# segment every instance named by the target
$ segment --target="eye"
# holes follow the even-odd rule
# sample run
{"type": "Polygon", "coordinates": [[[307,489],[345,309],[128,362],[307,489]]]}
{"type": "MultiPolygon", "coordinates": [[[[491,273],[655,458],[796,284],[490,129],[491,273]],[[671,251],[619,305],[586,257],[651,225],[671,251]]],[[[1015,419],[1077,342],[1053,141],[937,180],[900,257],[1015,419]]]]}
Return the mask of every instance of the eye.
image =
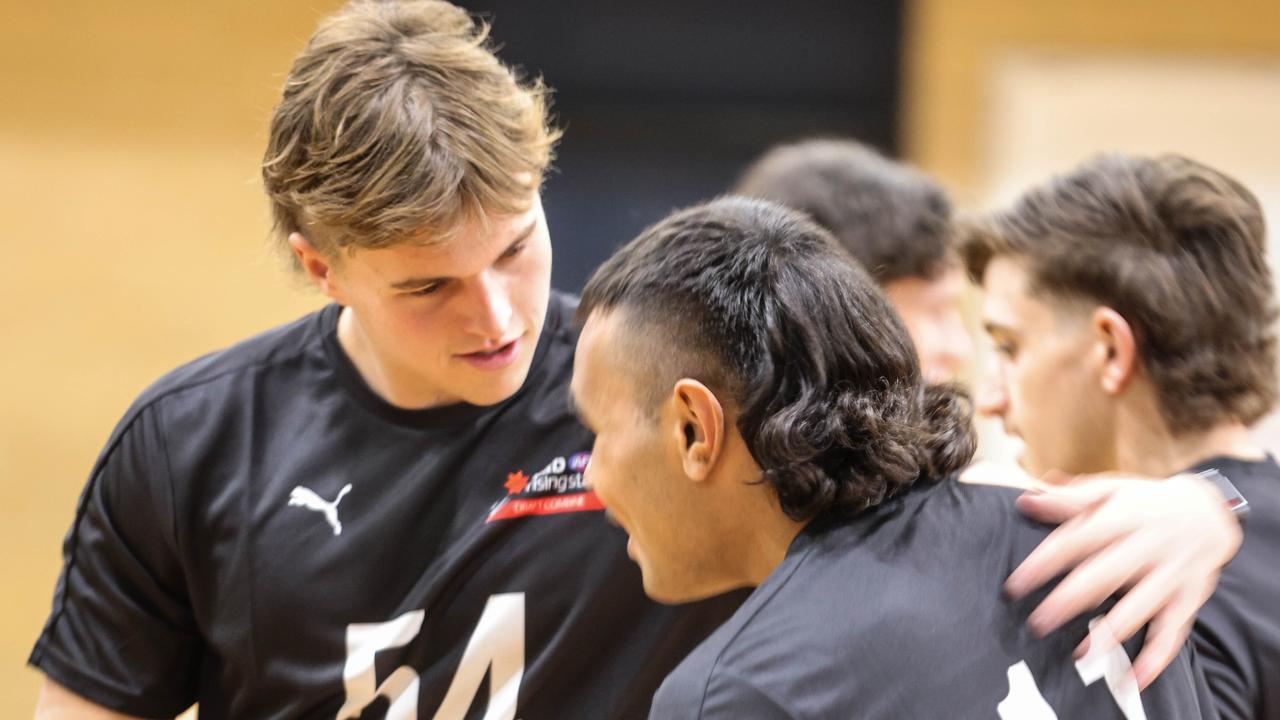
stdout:
{"type": "Polygon", "coordinates": [[[525,247],[526,243],[522,241],[509,247],[499,258],[500,261],[510,259],[521,253],[525,247]]]}
{"type": "Polygon", "coordinates": [[[1012,342],[1006,341],[1001,341],[994,344],[994,349],[997,354],[1009,359],[1013,359],[1015,357],[1017,348],[1012,342]]]}
{"type": "Polygon", "coordinates": [[[443,280],[440,282],[435,282],[407,292],[407,295],[418,297],[431,295],[437,292],[444,284],[443,280]]]}

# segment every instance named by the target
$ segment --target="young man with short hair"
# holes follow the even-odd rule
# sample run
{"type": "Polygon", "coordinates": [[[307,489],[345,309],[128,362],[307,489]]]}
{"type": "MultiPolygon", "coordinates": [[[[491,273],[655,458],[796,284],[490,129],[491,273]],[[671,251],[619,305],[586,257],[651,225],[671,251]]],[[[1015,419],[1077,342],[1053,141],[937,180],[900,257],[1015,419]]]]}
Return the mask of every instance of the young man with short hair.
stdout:
{"type": "Polygon", "coordinates": [[[598,500],[581,485],[591,439],[565,404],[574,343],[571,299],[550,290],[551,246],[538,191],[557,133],[548,128],[543,87],[519,82],[491,53],[484,28],[458,7],[440,2],[358,3],[323,21],[289,74],[272,122],[262,171],[278,227],[299,266],[334,305],[180,368],[144,392],[119,425],[96,465],[65,546],[66,564],[51,617],[30,659],[50,680],[43,708],[67,702],[144,717],[173,716],[198,701],[201,717],[353,717],[384,711],[387,718],[617,718],[642,716],[662,676],[736,605],[732,595],[687,611],[660,607],[646,599],[619,532],[600,520],[598,500]]]}
{"type": "MultiPolygon", "coordinates": [[[[598,498],[581,484],[591,438],[565,405],[574,348],[573,301],[549,289],[551,249],[538,191],[557,133],[549,129],[542,86],[518,81],[493,54],[483,26],[445,2],[358,2],[322,22],[290,72],[273,119],[262,171],[282,240],[307,276],[334,305],[179,368],[143,393],[113,433],[92,472],[64,546],[65,563],[50,616],[29,661],[46,675],[37,714],[84,717],[171,716],[198,701],[201,717],[354,717],[382,712],[387,718],[622,718],[642,716],[659,681],[741,598],[727,595],[690,609],[663,608],[646,599],[620,533],[600,520],[598,498]]],[[[1193,571],[1172,584],[1204,582],[1205,573],[1193,571]]]]}
{"type": "Polygon", "coordinates": [[[1053,470],[1073,474],[1115,471],[1159,477],[1185,471],[1219,471],[1242,493],[1250,508],[1239,553],[1223,571],[1218,590],[1200,612],[1192,636],[1221,715],[1234,718],[1280,718],[1280,498],[1280,466],[1250,439],[1248,428],[1274,405],[1277,391],[1275,304],[1271,273],[1266,262],[1263,212],[1256,198],[1236,180],[1202,164],[1174,154],[1152,158],[1111,155],[1095,159],[1022,195],[1011,208],[977,222],[960,245],[969,273],[984,287],[983,321],[998,353],[996,378],[979,401],[1027,444],[1023,464],[1036,475],[1053,470]]]}
{"type": "Polygon", "coordinates": [[[732,196],[677,213],[646,231],[607,261],[587,283],[577,315],[584,321],[571,388],[578,412],[596,437],[586,479],[629,536],[628,551],[641,569],[647,594],[665,602],[690,602],[744,586],[756,588],[740,609],[673,671],[655,697],[652,718],[943,717],[1201,717],[1203,684],[1185,653],[1140,698],[1123,648],[1115,647],[1075,663],[1070,653],[1086,633],[1083,618],[1040,640],[1024,624],[1031,602],[1014,603],[991,591],[1048,532],[1015,511],[1016,490],[941,481],[967,464],[975,448],[966,399],[950,386],[925,385],[910,339],[880,290],[855,263],[845,262],[830,235],[792,209],[732,196]]]}
{"type": "Polygon", "coordinates": [[[960,306],[966,283],[963,270],[954,254],[953,209],[944,189],[931,177],[855,141],[839,139],[812,139],[778,146],[765,153],[748,168],[734,192],[773,201],[803,212],[831,233],[883,289],[909,331],[927,379],[936,382],[955,380],[972,357],[972,340],[964,324],[960,306]]]}

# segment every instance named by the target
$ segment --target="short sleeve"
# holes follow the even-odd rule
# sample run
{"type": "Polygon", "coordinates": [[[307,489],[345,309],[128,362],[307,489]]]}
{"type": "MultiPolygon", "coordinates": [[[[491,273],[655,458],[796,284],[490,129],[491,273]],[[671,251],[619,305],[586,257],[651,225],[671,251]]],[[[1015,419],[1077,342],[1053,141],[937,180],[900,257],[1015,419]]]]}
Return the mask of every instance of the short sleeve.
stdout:
{"type": "Polygon", "coordinates": [[[100,456],[77,506],[76,516],[63,544],[63,567],[55,592],[51,614],[28,661],[54,681],[90,701],[124,714],[152,717],[177,715],[195,702],[201,644],[186,591],[178,550],[172,487],[158,410],[154,404],[127,415],[100,456]]]}

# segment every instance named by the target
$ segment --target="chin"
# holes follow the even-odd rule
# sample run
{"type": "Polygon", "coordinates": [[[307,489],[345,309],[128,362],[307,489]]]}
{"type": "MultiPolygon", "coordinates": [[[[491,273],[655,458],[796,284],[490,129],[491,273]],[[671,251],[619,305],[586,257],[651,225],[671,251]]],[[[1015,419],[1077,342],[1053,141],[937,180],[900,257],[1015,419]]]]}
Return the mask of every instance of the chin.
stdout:
{"type": "Polygon", "coordinates": [[[712,583],[690,584],[664,583],[654,580],[649,573],[645,573],[642,566],[645,593],[651,599],[659,603],[667,605],[677,605],[695,602],[716,596],[748,585],[745,583],[712,583]]]}
{"type": "Polygon", "coordinates": [[[519,367],[511,367],[498,374],[494,374],[478,379],[472,379],[469,389],[463,398],[469,404],[480,406],[492,406],[505,401],[517,393],[523,386],[527,379],[530,369],[529,364],[524,364],[519,367]]]}
{"type": "Polygon", "coordinates": [[[692,602],[702,598],[670,587],[651,583],[646,576],[644,583],[644,589],[647,596],[652,600],[665,605],[677,605],[692,602]]]}

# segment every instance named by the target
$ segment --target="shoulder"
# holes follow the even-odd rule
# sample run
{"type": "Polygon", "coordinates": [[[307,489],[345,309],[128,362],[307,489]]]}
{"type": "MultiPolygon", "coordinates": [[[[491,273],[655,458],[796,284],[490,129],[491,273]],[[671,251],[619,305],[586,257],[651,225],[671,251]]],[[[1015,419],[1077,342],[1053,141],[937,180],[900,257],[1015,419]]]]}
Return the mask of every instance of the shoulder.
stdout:
{"type": "MultiPolygon", "coordinates": [[[[815,627],[813,622],[795,622],[797,615],[786,608],[797,576],[814,548],[800,537],[779,567],[754,591],[732,616],[690,653],[667,678],[655,696],[651,718],[695,717],[702,718],[788,718],[785,700],[788,684],[774,675],[795,665],[796,651],[805,649],[803,633],[815,627]]],[[[823,658],[824,664],[833,658],[823,658]]]]}
{"type": "Polygon", "coordinates": [[[172,370],[143,391],[135,403],[134,409],[138,410],[161,399],[226,377],[293,362],[309,350],[315,351],[321,348],[326,320],[331,323],[336,322],[337,306],[331,305],[283,325],[267,330],[224,349],[207,354],[172,370]]]}
{"type": "Polygon", "coordinates": [[[164,375],[141,392],[118,423],[105,449],[108,454],[129,431],[136,431],[140,420],[150,416],[157,423],[161,407],[176,401],[198,400],[191,412],[198,413],[214,408],[224,412],[233,410],[232,394],[219,386],[220,382],[242,380],[283,367],[292,367],[297,363],[323,357],[323,338],[325,321],[336,322],[337,306],[331,305],[283,325],[265,331],[226,348],[207,354],[180,366],[164,375]]]}
{"type": "Polygon", "coordinates": [[[977,563],[995,558],[998,550],[1009,554],[998,565],[1013,570],[1007,559],[1020,552],[1029,552],[1052,528],[1028,518],[1016,509],[1016,499],[1024,492],[1024,488],[964,482],[949,478],[935,484],[915,488],[899,498],[892,499],[867,514],[881,530],[873,542],[905,552],[915,551],[938,558],[944,565],[951,566],[953,559],[977,563]],[[968,551],[984,550],[976,556],[968,551]]]}

